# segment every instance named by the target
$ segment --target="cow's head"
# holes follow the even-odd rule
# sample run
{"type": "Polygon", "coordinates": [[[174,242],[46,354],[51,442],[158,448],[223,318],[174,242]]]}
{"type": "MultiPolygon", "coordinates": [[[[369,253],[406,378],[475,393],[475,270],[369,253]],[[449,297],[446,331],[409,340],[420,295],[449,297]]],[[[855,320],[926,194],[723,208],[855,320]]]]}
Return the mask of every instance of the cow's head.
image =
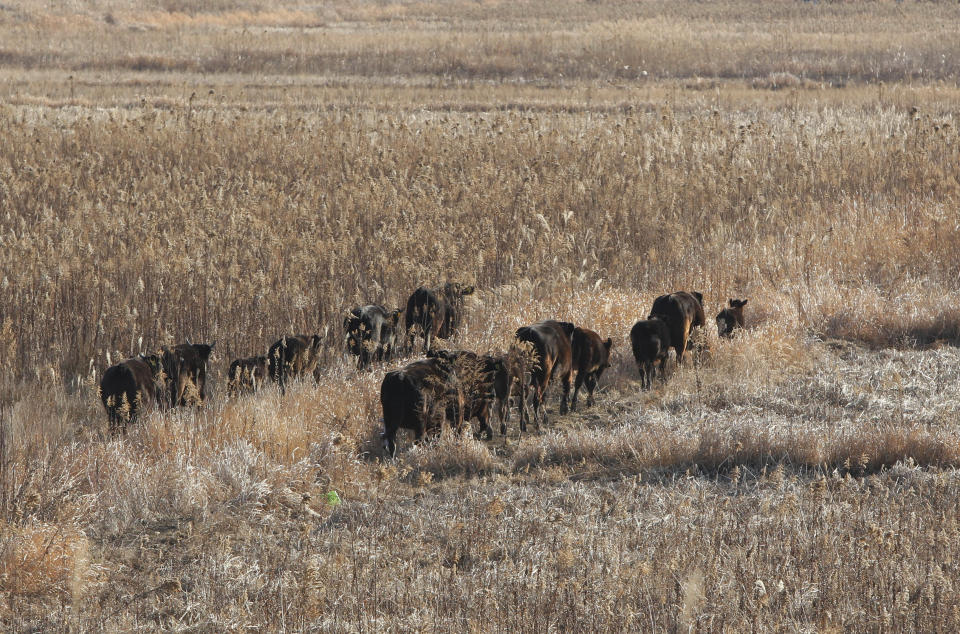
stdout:
{"type": "Polygon", "coordinates": [[[463,285],[458,282],[451,282],[444,285],[443,290],[443,294],[450,298],[455,300],[474,293],[475,291],[475,287],[471,285],[463,285]]]}
{"type": "Polygon", "coordinates": [[[749,300],[730,299],[728,302],[728,307],[721,310],[716,317],[716,321],[718,329],[718,335],[723,338],[728,338],[732,336],[734,331],[744,326],[743,308],[749,300]]]}
{"type": "Polygon", "coordinates": [[[210,344],[192,344],[192,346],[196,351],[202,362],[206,363],[208,360],[212,351],[215,346],[215,341],[210,344]]]}
{"type": "Polygon", "coordinates": [[[370,338],[370,334],[366,324],[360,318],[358,309],[354,309],[344,318],[345,342],[349,353],[355,355],[360,355],[365,341],[370,338]]]}
{"type": "Polygon", "coordinates": [[[161,355],[157,354],[151,355],[141,355],[139,357],[150,369],[154,376],[157,377],[161,374],[163,370],[162,359],[161,355]]]}

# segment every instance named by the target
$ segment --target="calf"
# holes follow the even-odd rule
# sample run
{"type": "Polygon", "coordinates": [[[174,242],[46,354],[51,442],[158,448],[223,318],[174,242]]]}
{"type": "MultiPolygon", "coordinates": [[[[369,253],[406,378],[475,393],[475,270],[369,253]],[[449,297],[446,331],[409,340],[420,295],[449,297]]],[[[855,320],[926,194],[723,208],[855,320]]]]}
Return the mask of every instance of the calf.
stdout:
{"type": "Polygon", "coordinates": [[[245,391],[250,392],[255,392],[263,385],[268,375],[268,358],[262,355],[243,359],[234,360],[229,367],[228,376],[228,391],[232,394],[238,394],[245,391]]]}
{"type": "Polygon", "coordinates": [[[205,379],[207,362],[215,344],[193,344],[189,342],[164,349],[161,357],[163,369],[166,374],[170,389],[170,406],[185,405],[189,403],[202,404],[205,399],[205,379]]]}
{"type": "Polygon", "coordinates": [[[604,370],[609,367],[610,350],[613,343],[612,338],[604,340],[595,332],[586,328],[576,327],[573,332],[571,345],[572,357],[572,366],[576,369],[577,373],[571,407],[575,412],[579,389],[585,384],[588,391],[587,403],[588,407],[593,405],[593,393],[597,383],[604,370]]]}
{"type": "Polygon", "coordinates": [[[481,356],[469,351],[432,350],[427,353],[427,357],[443,359],[451,363],[463,390],[465,400],[463,417],[465,421],[476,418],[487,440],[492,440],[493,430],[489,423],[490,409],[495,409],[501,421],[501,433],[506,434],[506,421],[509,410],[509,397],[513,381],[509,369],[507,357],[481,356]]]}
{"type": "Polygon", "coordinates": [[[145,356],[141,355],[121,362],[108,368],[102,378],[99,389],[99,394],[107,413],[111,433],[126,432],[127,424],[135,420],[143,408],[162,401],[162,397],[158,400],[158,394],[163,394],[166,388],[166,383],[163,371],[161,357],[157,355],[145,356]]]}
{"type": "Polygon", "coordinates": [[[281,393],[285,393],[286,384],[290,379],[313,373],[316,368],[319,358],[321,338],[318,334],[310,335],[300,334],[287,336],[278,340],[270,347],[268,355],[268,368],[271,379],[278,384],[281,393]]]}
{"type": "Polygon", "coordinates": [[[735,330],[742,329],[744,326],[743,308],[749,300],[746,299],[742,300],[729,298],[729,306],[721,310],[716,317],[716,322],[718,329],[718,335],[723,338],[728,338],[732,337],[735,330]]]}
{"type": "MultiPolygon", "coordinates": [[[[553,375],[559,375],[563,388],[560,410],[561,415],[566,413],[573,368],[572,359],[571,338],[575,328],[574,323],[545,320],[532,325],[519,328],[516,332],[516,338],[518,342],[530,344],[535,357],[534,366],[531,371],[530,385],[533,389],[533,398],[534,420],[546,423],[546,417],[543,408],[544,393],[553,375]]],[[[521,406],[521,431],[525,431],[529,416],[526,411],[525,394],[521,406]]]]}
{"type": "Polygon", "coordinates": [[[390,360],[395,341],[395,335],[402,310],[391,311],[380,305],[369,305],[353,308],[344,319],[344,328],[347,348],[350,353],[358,357],[358,368],[363,369],[369,368],[372,359],[379,361],[390,360]]]}
{"type": "Polygon", "coordinates": [[[451,363],[445,359],[429,358],[413,362],[398,370],[387,372],[381,385],[381,403],[383,412],[384,428],[383,436],[385,449],[390,457],[394,457],[396,452],[396,433],[401,428],[413,430],[417,442],[421,440],[427,431],[438,432],[442,427],[444,418],[458,430],[462,425],[464,414],[464,395],[451,363]]]}
{"type": "Polygon", "coordinates": [[[464,286],[458,283],[448,283],[438,289],[417,288],[407,301],[405,323],[407,335],[407,349],[412,351],[415,340],[418,330],[424,339],[424,352],[431,349],[434,338],[448,339],[459,326],[462,316],[464,297],[475,292],[474,286],[464,286]]]}
{"type": "Polygon", "coordinates": [[[687,348],[688,341],[692,328],[705,326],[705,317],[702,305],[703,294],[695,292],[688,292],[680,291],[658,297],[654,302],[649,318],[660,317],[666,324],[670,333],[670,346],[675,350],[678,364],[682,364],[683,355],[687,348]]]}
{"type": "Polygon", "coordinates": [[[630,335],[632,350],[640,376],[642,389],[650,389],[652,385],[652,380],[659,365],[661,378],[667,361],[670,344],[670,330],[665,321],[659,317],[654,317],[649,319],[636,322],[631,331],[630,335]]]}

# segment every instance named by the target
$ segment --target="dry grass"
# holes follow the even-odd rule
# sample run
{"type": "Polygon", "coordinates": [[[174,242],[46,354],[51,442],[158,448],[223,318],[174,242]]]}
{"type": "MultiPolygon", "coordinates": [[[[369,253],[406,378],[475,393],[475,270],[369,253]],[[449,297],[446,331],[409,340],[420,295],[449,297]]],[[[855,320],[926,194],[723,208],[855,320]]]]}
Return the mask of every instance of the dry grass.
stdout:
{"type": "Polygon", "coordinates": [[[440,2],[206,3],[104,0],[60,9],[28,0],[0,6],[0,362],[0,626],[5,630],[521,630],[654,631],[658,630],[957,631],[958,432],[960,366],[957,273],[960,268],[956,5],[937,3],[440,2]],[[395,462],[381,458],[379,385],[384,373],[408,359],[360,373],[342,351],[342,310],[363,301],[400,306],[414,287],[452,278],[478,285],[453,346],[503,352],[517,326],[554,316],[614,338],[613,357],[592,407],[561,418],[550,394],[550,423],[519,438],[515,411],[508,437],[485,443],[448,431],[416,448],[403,435],[395,462]],[[95,385],[110,362],[186,339],[218,342],[204,408],[148,413],[123,440],[109,437],[95,385]],[[681,288],[701,290],[707,298],[706,355],[640,393],[627,335],[658,293],[681,288]],[[225,371],[231,359],[259,353],[288,332],[320,332],[325,346],[316,380],[227,400],[225,371]],[[711,318],[729,297],[749,297],[746,332],[719,342],[711,318]]]}

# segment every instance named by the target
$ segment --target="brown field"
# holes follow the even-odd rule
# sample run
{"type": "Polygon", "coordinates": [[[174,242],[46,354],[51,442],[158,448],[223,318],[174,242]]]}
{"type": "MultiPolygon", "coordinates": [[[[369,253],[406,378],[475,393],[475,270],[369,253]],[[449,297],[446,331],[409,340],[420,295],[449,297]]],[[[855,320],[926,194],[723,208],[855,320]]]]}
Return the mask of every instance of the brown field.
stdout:
{"type": "Polygon", "coordinates": [[[960,631],[960,288],[960,4],[941,2],[667,2],[334,1],[320,4],[258,0],[96,0],[64,3],[6,0],[0,10],[0,631],[960,631]],[[549,423],[518,439],[515,411],[508,436],[488,443],[451,433],[417,448],[402,434],[397,460],[384,460],[379,443],[381,378],[405,359],[359,374],[342,349],[341,316],[359,302],[401,306],[414,287],[450,280],[475,284],[461,333],[446,345],[485,351],[505,350],[517,326],[557,317],[614,337],[613,359],[592,406],[561,417],[555,388],[548,401],[549,423]],[[205,407],[150,413],[122,439],[111,438],[96,387],[108,364],[185,340],[216,342],[205,407]],[[709,353],[641,393],[627,335],[659,294],[680,288],[704,292],[709,353]],[[325,341],[317,381],[228,400],[225,373],[231,359],[258,354],[289,332],[320,333],[325,341]],[[712,319],[729,297],[748,297],[747,330],[731,341],[718,341],[712,319]]]}

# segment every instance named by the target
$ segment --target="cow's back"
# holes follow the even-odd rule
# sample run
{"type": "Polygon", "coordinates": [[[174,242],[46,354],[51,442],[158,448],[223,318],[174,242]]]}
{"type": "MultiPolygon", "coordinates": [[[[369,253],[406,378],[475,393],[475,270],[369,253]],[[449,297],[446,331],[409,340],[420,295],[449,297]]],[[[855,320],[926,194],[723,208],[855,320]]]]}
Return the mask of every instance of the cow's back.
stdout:
{"type": "Polygon", "coordinates": [[[693,327],[702,327],[705,323],[705,317],[702,305],[702,294],[680,291],[658,297],[654,302],[649,318],[659,317],[665,322],[670,332],[670,346],[674,348],[677,354],[678,363],[682,362],[683,354],[687,346],[687,342],[690,331],[693,327]]]}
{"type": "Polygon", "coordinates": [[[284,337],[277,341],[270,347],[268,355],[268,367],[271,378],[276,381],[281,380],[288,374],[295,376],[313,372],[319,360],[319,336],[299,334],[284,337]]]}
{"type": "Polygon", "coordinates": [[[214,344],[179,344],[163,351],[163,368],[171,383],[171,405],[185,404],[187,390],[191,384],[196,390],[196,395],[201,403],[205,398],[205,387],[206,365],[214,344]]]}
{"type": "Polygon", "coordinates": [[[646,361],[653,361],[665,355],[670,343],[670,332],[666,323],[663,319],[655,317],[650,319],[637,321],[630,332],[631,345],[635,360],[639,363],[646,361]]]}
{"type": "Polygon", "coordinates": [[[155,378],[153,371],[148,364],[141,360],[135,358],[126,360],[109,368],[105,371],[100,384],[100,395],[112,427],[135,417],[140,408],[156,402],[155,378]]]}
{"type": "Polygon", "coordinates": [[[413,362],[403,368],[386,373],[381,386],[381,403],[383,411],[385,445],[389,454],[393,455],[396,449],[395,436],[398,429],[412,429],[419,439],[426,431],[439,429],[440,424],[427,406],[439,402],[443,407],[443,416],[459,427],[463,420],[463,396],[449,363],[442,359],[431,358],[413,362]]]}
{"type": "Polygon", "coordinates": [[[426,331],[432,327],[434,317],[439,311],[440,303],[434,291],[421,286],[416,289],[411,295],[408,300],[405,313],[405,325],[408,332],[413,325],[418,325],[426,331]]]}
{"type": "Polygon", "coordinates": [[[551,376],[556,373],[569,373],[572,369],[572,348],[571,339],[574,328],[569,322],[560,322],[553,320],[545,320],[532,325],[519,328],[516,332],[516,337],[519,341],[531,343],[538,357],[538,367],[535,372],[542,376],[545,382],[549,382],[551,376]]]}
{"type": "Polygon", "coordinates": [[[573,368],[578,372],[590,372],[608,363],[609,359],[609,347],[605,345],[603,340],[598,333],[589,329],[578,327],[573,330],[571,346],[573,368]]]}

